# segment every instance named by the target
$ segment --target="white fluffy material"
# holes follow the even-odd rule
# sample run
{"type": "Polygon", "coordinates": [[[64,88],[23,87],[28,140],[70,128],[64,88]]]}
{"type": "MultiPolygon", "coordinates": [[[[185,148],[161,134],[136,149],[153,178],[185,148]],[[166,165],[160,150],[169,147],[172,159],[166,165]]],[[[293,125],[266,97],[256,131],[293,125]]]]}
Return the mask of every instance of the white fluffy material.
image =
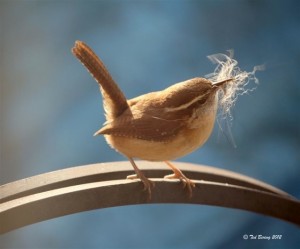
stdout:
{"type": "Polygon", "coordinates": [[[219,91],[218,96],[219,100],[219,104],[223,111],[224,117],[228,117],[232,118],[230,111],[232,107],[235,103],[237,99],[237,97],[255,89],[255,87],[249,88],[247,90],[246,86],[252,81],[257,84],[258,80],[255,75],[256,70],[263,70],[265,66],[255,66],[251,72],[243,71],[238,67],[238,63],[233,57],[233,50],[229,50],[229,55],[223,54],[216,54],[208,56],[208,57],[213,63],[217,65],[213,73],[206,76],[212,83],[216,83],[228,79],[234,79],[221,86],[222,91],[219,91]]]}

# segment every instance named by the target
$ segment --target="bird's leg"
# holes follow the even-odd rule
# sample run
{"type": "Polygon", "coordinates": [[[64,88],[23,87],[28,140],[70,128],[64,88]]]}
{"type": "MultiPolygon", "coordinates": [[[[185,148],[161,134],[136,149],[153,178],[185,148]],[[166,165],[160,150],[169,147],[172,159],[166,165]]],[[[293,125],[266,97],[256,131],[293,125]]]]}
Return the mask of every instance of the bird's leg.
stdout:
{"type": "Polygon", "coordinates": [[[190,199],[192,196],[192,187],[195,187],[195,183],[184,175],[181,170],[176,167],[168,161],[164,161],[172,170],[174,173],[175,174],[167,175],[163,178],[168,179],[179,179],[183,184],[185,189],[186,186],[187,188],[190,199]]]}
{"type": "Polygon", "coordinates": [[[154,183],[147,178],[143,173],[137,166],[132,158],[128,157],[128,158],[134,169],[136,174],[127,176],[127,179],[136,179],[138,178],[143,182],[144,186],[144,191],[147,191],[148,193],[148,198],[150,201],[151,197],[151,188],[155,187],[154,186],[154,183]]]}

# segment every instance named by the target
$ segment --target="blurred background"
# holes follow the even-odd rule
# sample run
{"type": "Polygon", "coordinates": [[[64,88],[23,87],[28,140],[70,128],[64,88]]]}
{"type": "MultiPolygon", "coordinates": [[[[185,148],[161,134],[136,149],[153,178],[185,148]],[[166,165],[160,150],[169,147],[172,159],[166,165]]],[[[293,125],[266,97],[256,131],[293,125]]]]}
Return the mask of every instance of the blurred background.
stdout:
{"type": "MultiPolygon", "coordinates": [[[[213,72],[215,66],[205,56],[217,53],[223,53],[232,48],[242,70],[252,71],[253,66],[265,64],[266,70],[256,74],[260,82],[255,91],[240,97],[233,110],[233,119],[231,128],[237,147],[228,141],[228,131],[222,132],[217,124],[209,141],[199,150],[178,160],[228,169],[264,181],[300,198],[299,180],[300,176],[300,84],[299,80],[300,52],[300,1],[261,0],[257,1],[236,0],[220,1],[129,1],[114,0],[92,1],[1,1],[0,2],[0,48],[1,104],[0,123],[1,137],[0,184],[55,170],[93,163],[126,160],[108,146],[102,137],[91,136],[104,122],[102,100],[96,83],[70,51],[76,40],[82,40],[91,46],[102,59],[128,99],[150,91],[160,90],[174,83],[213,72]]],[[[1,236],[0,248],[258,248],[297,248],[300,243],[299,228],[283,221],[243,211],[207,206],[179,205],[146,205],[122,207],[98,210],[63,217],[25,227],[1,236]],[[243,240],[243,234],[282,235],[282,239],[277,241],[255,240],[243,240]]]]}

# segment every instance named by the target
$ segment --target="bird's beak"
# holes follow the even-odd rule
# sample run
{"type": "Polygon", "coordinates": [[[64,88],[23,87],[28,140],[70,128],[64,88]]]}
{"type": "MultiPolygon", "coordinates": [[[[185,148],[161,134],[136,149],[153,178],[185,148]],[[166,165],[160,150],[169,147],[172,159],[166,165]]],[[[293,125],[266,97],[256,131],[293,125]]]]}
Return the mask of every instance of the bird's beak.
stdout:
{"type": "Polygon", "coordinates": [[[224,80],[214,83],[213,82],[213,86],[219,87],[226,83],[234,80],[234,78],[230,78],[225,80],[224,80]]]}

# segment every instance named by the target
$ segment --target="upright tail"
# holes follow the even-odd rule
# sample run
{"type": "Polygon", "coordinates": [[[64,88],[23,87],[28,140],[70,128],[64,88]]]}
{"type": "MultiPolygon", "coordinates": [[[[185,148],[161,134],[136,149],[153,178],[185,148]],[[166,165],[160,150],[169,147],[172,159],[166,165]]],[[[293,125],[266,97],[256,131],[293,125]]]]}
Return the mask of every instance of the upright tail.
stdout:
{"type": "Polygon", "coordinates": [[[105,111],[107,120],[109,121],[117,117],[123,113],[129,107],[126,99],[124,95],[109,73],[104,64],[92,50],[92,49],[87,46],[84,42],[80,41],[76,41],[75,45],[72,49],[72,52],[81,62],[87,69],[99,84],[103,97],[105,111]]]}

